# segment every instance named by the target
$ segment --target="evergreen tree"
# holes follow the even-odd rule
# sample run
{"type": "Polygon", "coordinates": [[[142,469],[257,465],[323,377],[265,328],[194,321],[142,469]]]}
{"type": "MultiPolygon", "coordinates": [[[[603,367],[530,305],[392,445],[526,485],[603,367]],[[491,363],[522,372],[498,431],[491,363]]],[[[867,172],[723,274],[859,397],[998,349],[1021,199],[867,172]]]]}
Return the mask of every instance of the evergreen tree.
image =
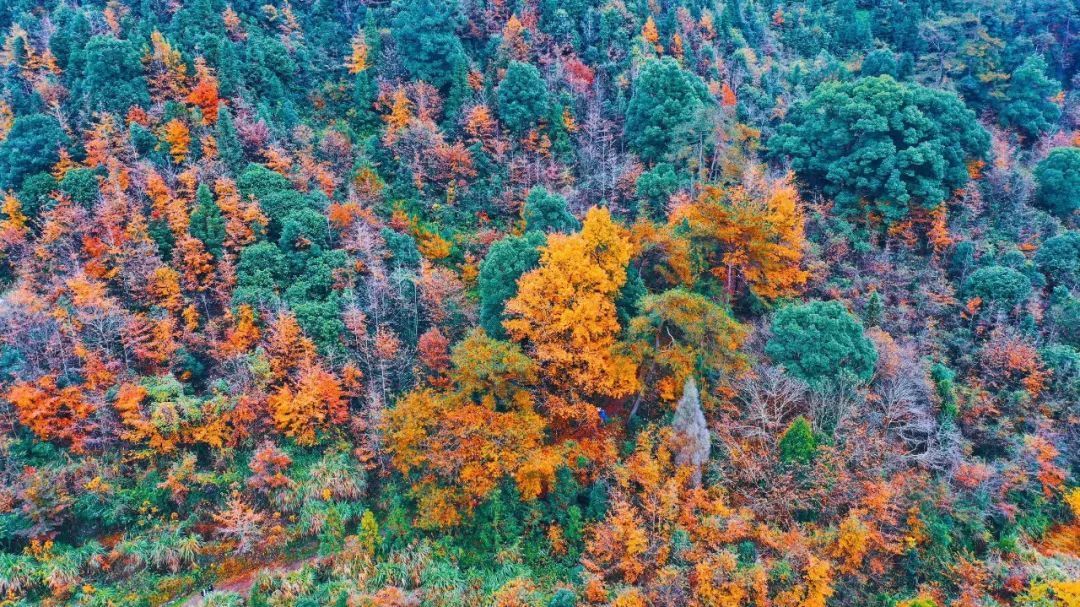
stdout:
{"type": "Polygon", "coordinates": [[[500,83],[497,90],[499,117],[510,130],[519,135],[523,134],[536,125],[550,111],[546,85],[537,68],[529,64],[514,61],[510,64],[503,79],[500,83]]]}
{"type": "Polygon", "coordinates": [[[218,155],[228,168],[236,174],[244,167],[244,152],[230,111],[225,106],[219,106],[217,120],[215,126],[215,138],[217,143],[218,155]]]}
{"type": "Polygon", "coordinates": [[[974,271],[966,282],[964,288],[965,296],[979,298],[985,307],[993,309],[998,308],[1008,310],[1020,305],[1026,301],[1032,290],[1031,280],[1022,273],[1012,268],[1001,266],[990,266],[974,271]]]}
{"type": "Polygon", "coordinates": [[[644,161],[653,163],[662,159],[670,152],[677,132],[686,125],[709,99],[708,93],[698,77],[686,71],[671,57],[660,59],[650,59],[641,69],[633,84],[633,93],[626,111],[625,137],[629,145],[644,161]]]}
{"type": "Polygon", "coordinates": [[[1060,84],[1046,76],[1046,61],[1039,55],[1030,55],[1011,75],[1005,98],[999,110],[999,120],[1003,126],[1017,130],[1031,140],[1055,129],[1061,114],[1061,107],[1051,99],[1061,90],[1060,84]]]}
{"type": "Polygon", "coordinates": [[[85,48],[85,62],[83,78],[80,83],[80,90],[86,101],[86,108],[91,111],[104,111],[124,114],[131,106],[149,106],[150,99],[139,50],[131,41],[118,39],[111,36],[100,35],[92,37],[85,48]]]}
{"type": "Polygon", "coordinates": [[[49,171],[59,159],[59,150],[71,142],[56,118],[43,114],[33,114],[16,118],[7,136],[0,145],[0,187],[7,189],[18,189],[26,177],[37,173],[49,171]]]}
{"type": "Polygon", "coordinates": [[[395,0],[392,8],[396,11],[392,31],[395,43],[403,63],[411,76],[439,87],[450,85],[458,65],[466,60],[462,46],[456,32],[465,22],[456,0],[395,0]]]}
{"type": "Polygon", "coordinates": [[[832,379],[849,378],[864,382],[870,380],[878,357],[874,345],[864,334],[862,325],[838,301],[816,302],[787,306],[777,311],[772,323],[772,334],[766,345],[766,354],[793,375],[813,385],[832,379]]]}
{"type": "Polygon", "coordinates": [[[477,282],[480,299],[479,321],[481,326],[490,336],[501,339],[505,337],[505,331],[502,325],[505,304],[517,294],[517,280],[525,273],[537,267],[540,256],[539,248],[544,244],[545,238],[542,233],[533,231],[521,236],[509,236],[493,244],[480,266],[477,282]]]}
{"type": "Polygon", "coordinates": [[[798,463],[805,464],[813,461],[817,447],[817,439],[808,420],[800,415],[793,420],[781,436],[778,446],[781,461],[788,463],[798,463]]]}
{"type": "Polygon", "coordinates": [[[204,243],[206,250],[217,258],[221,256],[226,235],[225,228],[225,220],[221,213],[220,209],[214,200],[209,187],[205,184],[200,184],[196,193],[196,205],[190,217],[190,234],[204,243]]]}
{"type": "Polygon", "coordinates": [[[1061,218],[1069,218],[1080,208],[1080,148],[1074,147],[1053,149],[1048,156],[1037,165],[1034,171],[1036,186],[1034,201],[1037,206],[1061,218]]]}
{"type": "Polygon", "coordinates": [[[1080,232],[1074,231],[1069,231],[1047,239],[1041,246],[1035,256],[1035,262],[1040,270],[1052,283],[1065,285],[1070,287],[1075,286],[1080,278],[1080,232]]]}
{"type": "Polygon", "coordinates": [[[569,233],[577,230],[580,226],[579,222],[569,211],[565,198],[557,194],[552,193],[541,187],[531,189],[524,206],[524,217],[527,230],[532,231],[569,233]]]}
{"type": "Polygon", "coordinates": [[[830,82],[817,87],[809,99],[796,105],[768,144],[773,157],[790,158],[793,167],[805,184],[819,188],[827,195],[835,198],[838,211],[849,216],[879,215],[890,223],[906,218],[911,207],[935,208],[969,179],[967,161],[983,158],[989,149],[989,135],[978,123],[975,116],[955,95],[915,85],[902,84],[887,76],[863,78],[854,82],[830,82]]]}

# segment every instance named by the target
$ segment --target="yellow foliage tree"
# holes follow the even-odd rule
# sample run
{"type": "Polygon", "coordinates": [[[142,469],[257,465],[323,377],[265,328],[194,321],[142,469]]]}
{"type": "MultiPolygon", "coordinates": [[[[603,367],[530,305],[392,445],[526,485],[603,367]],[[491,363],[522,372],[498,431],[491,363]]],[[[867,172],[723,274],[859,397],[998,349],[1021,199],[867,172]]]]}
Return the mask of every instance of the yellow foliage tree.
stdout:
{"type": "Polygon", "coordinates": [[[622,351],[616,339],[620,330],[615,303],[619,291],[626,282],[626,268],[632,254],[632,247],[626,230],[615,222],[607,210],[594,208],[588,212],[581,231],[570,235],[552,234],[542,253],[540,266],[521,277],[517,295],[505,307],[510,318],[503,323],[514,341],[527,343],[531,353],[541,366],[541,374],[553,388],[572,397],[596,396],[611,398],[625,397],[637,390],[636,363],[622,351]]]}
{"type": "Polygon", "coordinates": [[[164,131],[164,138],[169,147],[169,153],[175,163],[179,164],[182,163],[189,153],[190,143],[190,133],[188,128],[183,122],[178,119],[174,119],[165,124],[164,131]]]}

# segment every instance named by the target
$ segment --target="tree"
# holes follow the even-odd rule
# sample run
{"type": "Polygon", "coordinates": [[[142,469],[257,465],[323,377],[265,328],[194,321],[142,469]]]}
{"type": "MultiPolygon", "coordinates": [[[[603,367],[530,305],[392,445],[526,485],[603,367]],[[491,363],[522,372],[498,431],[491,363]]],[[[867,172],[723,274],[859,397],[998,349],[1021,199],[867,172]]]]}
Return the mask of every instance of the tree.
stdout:
{"type": "Polygon", "coordinates": [[[1070,218],[1080,207],[1080,148],[1074,147],[1053,149],[1044,160],[1039,162],[1034,171],[1036,186],[1034,201],[1037,206],[1061,218],[1070,218]]]}
{"type": "Polygon", "coordinates": [[[778,448],[781,461],[788,463],[808,463],[812,461],[817,447],[817,441],[810,424],[805,417],[800,415],[794,419],[781,436],[778,444],[778,448]]]}
{"type": "Polygon", "coordinates": [[[244,153],[230,110],[220,105],[217,111],[217,121],[215,125],[215,140],[217,144],[218,155],[230,170],[238,173],[244,164],[244,153]]]}
{"type": "Polygon", "coordinates": [[[190,131],[185,123],[178,119],[174,119],[165,124],[163,138],[167,146],[168,151],[174,162],[178,164],[182,163],[188,156],[190,145],[190,131]]]}
{"type": "Polygon", "coordinates": [[[973,298],[977,297],[985,307],[1010,310],[1026,301],[1032,290],[1031,280],[1022,273],[1012,268],[1001,266],[990,266],[974,271],[964,285],[964,292],[968,297],[973,298]]]}
{"type": "Polygon", "coordinates": [[[902,84],[887,76],[861,78],[853,82],[828,82],[817,87],[808,99],[795,105],[768,144],[772,157],[789,158],[798,177],[807,185],[817,188],[836,200],[837,211],[845,215],[865,218],[872,215],[890,225],[907,217],[912,207],[935,208],[969,180],[967,163],[985,157],[991,140],[974,115],[956,95],[911,84],[902,84]]]}
{"type": "Polygon", "coordinates": [[[675,455],[675,464],[681,466],[690,466],[693,470],[694,483],[700,486],[702,466],[707,462],[711,448],[708,426],[701,406],[700,397],[695,380],[691,375],[686,381],[683,387],[683,393],[676,408],[671,424],[674,431],[678,449],[675,455]]]}
{"type": "Polygon", "coordinates": [[[1034,258],[1036,265],[1054,284],[1062,284],[1070,287],[1075,285],[1080,277],[1080,232],[1074,231],[1068,231],[1048,239],[1041,245],[1034,258]]]}
{"type": "Polygon", "coordinates": [[[220,99],[217,80],[203,58],[196,59],[196,67],[197,79],[191,90],[185,99],[189,103],[200,108],[205,122],[212,123],[218,119],[220,99]]]}
{"type": "Polygon", "coordinates": [[[783,366],[791,375],[813,384],[819,384],[827,380],[847,377],[864,382],[871,378],[878,357],[873,342],[864,335],[862,324],[837,301],[817,302],[785,306],[774,315],[771,328],[772,334],[766,345],[765,352],[775,362],[783,366]]]}
{"type": "Polygon", "coordinates": [[[396,14],[393,20],[392,34],[403,63],[412,76],[439,87],[445,86],[451,83],[459,65],[466,61],[461,42],[455,31],[465,24],[456,0],[396,0],[393,5],[396,14]]]}
{"type": "Polygon", "coordinates": [[[552,193],[541,187],[531,189],[524,205],[524,217],[526,224],[526,229],[530,231],[571,233],[579,229],[579,222],[569,211],[565,198],[557,194],[552,193]]]}
{"type": "Polygon", "coordinates": [[[548,88],[537,68],[530,64],[514,61],[509,66],[503,79],[498,86],[497,93],[499,116],[509,129],[520,136],[528,131],[549,113],[548,88]]]}
{"type": "Polygon", "coordinates": [[[810,274],[801,269],[804,246],[804,221],[794,186],[788,177],[776,180],[769,180],[751,173],[745,185],[728,189],[711,186],[706,187],[696,202],[678,207],[670,214],[669,225],[687,235],[710,274],[721,281],[730,299],[741,286],[747,288],[759,297],[771,299],[798,294],[810,274]]]}
{"type": "Polygon", "coordinates": [[[90,39],[84,50],[85,58],[83,79],[80,84],[82,93],[86,98],[85,107],[92,111],[104,111],[124,114],[132,106],[149,106],[150,98],[146,81],[143,75],[143,67],[139,50],[132,41],[119,39],[105,35],[97,35],[90,39]]]}
{"type": "Polygon", "coordinates": [[[503,325],[505,304],[517,294],[518,280],[522,275],[536,267],[540,258],[540,248],[545,242],[545,236],[538,232],[529,232],[522,236],[508,236],[494,243],[480,265],[477,280],[477,289],[480,297],[479,318],[480,326],[490,335],[497,338],[506,337],[503,325]]]}
{"type": "Polygon", "coordinates": [[[192,236],[202,241],[207,251],[217,258],[221,257],[226,236],[225,226],[226,222],[213,198],[209,186],[201,183],[196,193],[196,208],[191,212],[189,231],[192,236]]]}
{"type": "Polygon", "coordinates": [[[19,421],[42,440],[68,443],[77,451],[82,449],[86,436],[88,419],[94,411],[94,407],[84,399],[83,391],[79,386],[71,385],[61,387],[58,383],[56,375],[44,375],[34,382],[18,381],[6,392],[5,398],[14,405],[19,421]]]}
{"type": "Polygon", "coordinates": [[[72,201],[87,209],[91,209],[98,198],[100,193],[97,173],[89,169],[77,168],[66,171],[59,184],[60,191],[71,197],[72,201]]]}
{"type": "Polygon", "coordinates": [[[668,203],[671,196],[678,190],[679,180],[672,165],[667,163],[659,163],[650,170],[641,174],[636,183],[636,195],[642,200],[639,209],[640,214],[651,219],[662,221],[668,216],[668,203]]]}
{"type": "Polygon", "coordinates": [[[677,288],[654,295],[647,295],[638,303],[642,315],[632,319],[629,333],[636,341],[635,348],[645,367],[645,382],[650,387],[655,387],[661,397],[669,401],[674,400],[685,382],[694,377],[720,377],[744,370],[748,363],[739,350],[748,333],[747,329],[731,317],[725,309],[704,296],[677,288]]]}
{"type": "Polygon", "coordinates": [[[534,499],[553,479],[554,467],[549,460],[556,455],[544,447],[545,421],[536,411],[531,390],[537,380],[537,366],[514,344],[494,340],[477,329],[455,347],[452,355],[451,388],[442,392],[423,388],[406,394],[387,414],[387,444],[394,467],[413,478],[413,491],[419,499],[420,517],[418,524],[423,527],[446,527],[456,525],[505,478],[514,478],[524,499],[534,499]]]}
{"type": "Polygon", "coordinates": [[[309,446],[317,443],[317,433],[339,427],[348,420],[347,400],[339,381],[335,376],[318,366],[309,364],[301,368],[295,386],[283,385],[268,400],[274,423],[278,430],[295,441],[298,445],[309,446]]]}
{"type": "Polygon", "coordinates": [[[50,170],[58,160],[61,147],[68,145],[70,141],[56,118],[43,114],[33,114],[16,118],[7,136],[0,145],[0,187],[7,189],[18,189],[26,177],[50,170]]]}
{"type": "Polygon", "coordinates": [[[541,366],[543,374],[570,397],[589,394],[617,398],[628,395],[637,388],[635,363],[620,351],[615,340],[620,332],[615,303],[618,292],[626,282],[626,267],[631,255],[631,245],[625,230],[615,222],[607,210],[594,208],[589,210],[581,231],[571,235],[551,234],[541,254],[540,266],[520,277],[517,294],[505,307],[510,318],[503,323],[512,339],[529,344],[530,352],[541,366]]]}
{"type": "Polygon", "coordinates": [[[708,93],[703,84],[696,76],[682,69],[676,60],[669,56],[662,59],[651,59],[644,64],[633,83],[633,92],[627,108],[624,135],[629,145],[644,161],[652,163],[662,160],[670,151],[677,132],[690,122],[695,113],[709,101],[708,93]]]}
{"type": "Polygon", "coordinates": [[[1030,139],[1034,139],[1054,129],[1061,114],[1061,107],[1051,99],[1060,91],[1060,83],[1046,77],[1047,64],[1041,55],[1029,55],[1010,77],[1005,100],[1000,101],[999,120],[1003,126],[1017,130],[1030,139]]]}

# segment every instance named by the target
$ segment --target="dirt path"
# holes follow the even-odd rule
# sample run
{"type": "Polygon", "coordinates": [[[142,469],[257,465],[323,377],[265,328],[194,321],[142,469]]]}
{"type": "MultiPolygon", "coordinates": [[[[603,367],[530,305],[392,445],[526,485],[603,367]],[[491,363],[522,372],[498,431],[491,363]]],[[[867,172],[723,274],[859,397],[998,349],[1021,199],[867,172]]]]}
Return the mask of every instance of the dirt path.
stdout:
{"type": "MultiPolygon", "coordinates": [[[[305,565],[318,559],[317,555],[294,561],[280,564],[272,563],[237,576],[215,583],[213,587],[216,592],[234,592],[246,596],[250,591],[256,578],[260,573],[279,574],[292,572],[300,569],[305,565]]],[[[177,607],[200,607],[205,603],[200,589],[184,598],[172,601],[168,604],[177,607]]]]}

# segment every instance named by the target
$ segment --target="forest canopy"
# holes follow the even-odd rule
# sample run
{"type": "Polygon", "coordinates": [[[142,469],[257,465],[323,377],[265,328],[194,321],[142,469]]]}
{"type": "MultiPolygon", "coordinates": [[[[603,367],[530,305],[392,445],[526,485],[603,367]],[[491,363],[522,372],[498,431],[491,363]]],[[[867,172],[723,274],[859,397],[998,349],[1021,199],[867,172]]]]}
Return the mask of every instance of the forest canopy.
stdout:
{"type": "Polygon", "coordinates": [[[379,607],[1069,607],[1080,605],[1080,87],[1080,4],[1075,0],[668,0],[6,0],[0,12],[0,606],[379,607]]]}

